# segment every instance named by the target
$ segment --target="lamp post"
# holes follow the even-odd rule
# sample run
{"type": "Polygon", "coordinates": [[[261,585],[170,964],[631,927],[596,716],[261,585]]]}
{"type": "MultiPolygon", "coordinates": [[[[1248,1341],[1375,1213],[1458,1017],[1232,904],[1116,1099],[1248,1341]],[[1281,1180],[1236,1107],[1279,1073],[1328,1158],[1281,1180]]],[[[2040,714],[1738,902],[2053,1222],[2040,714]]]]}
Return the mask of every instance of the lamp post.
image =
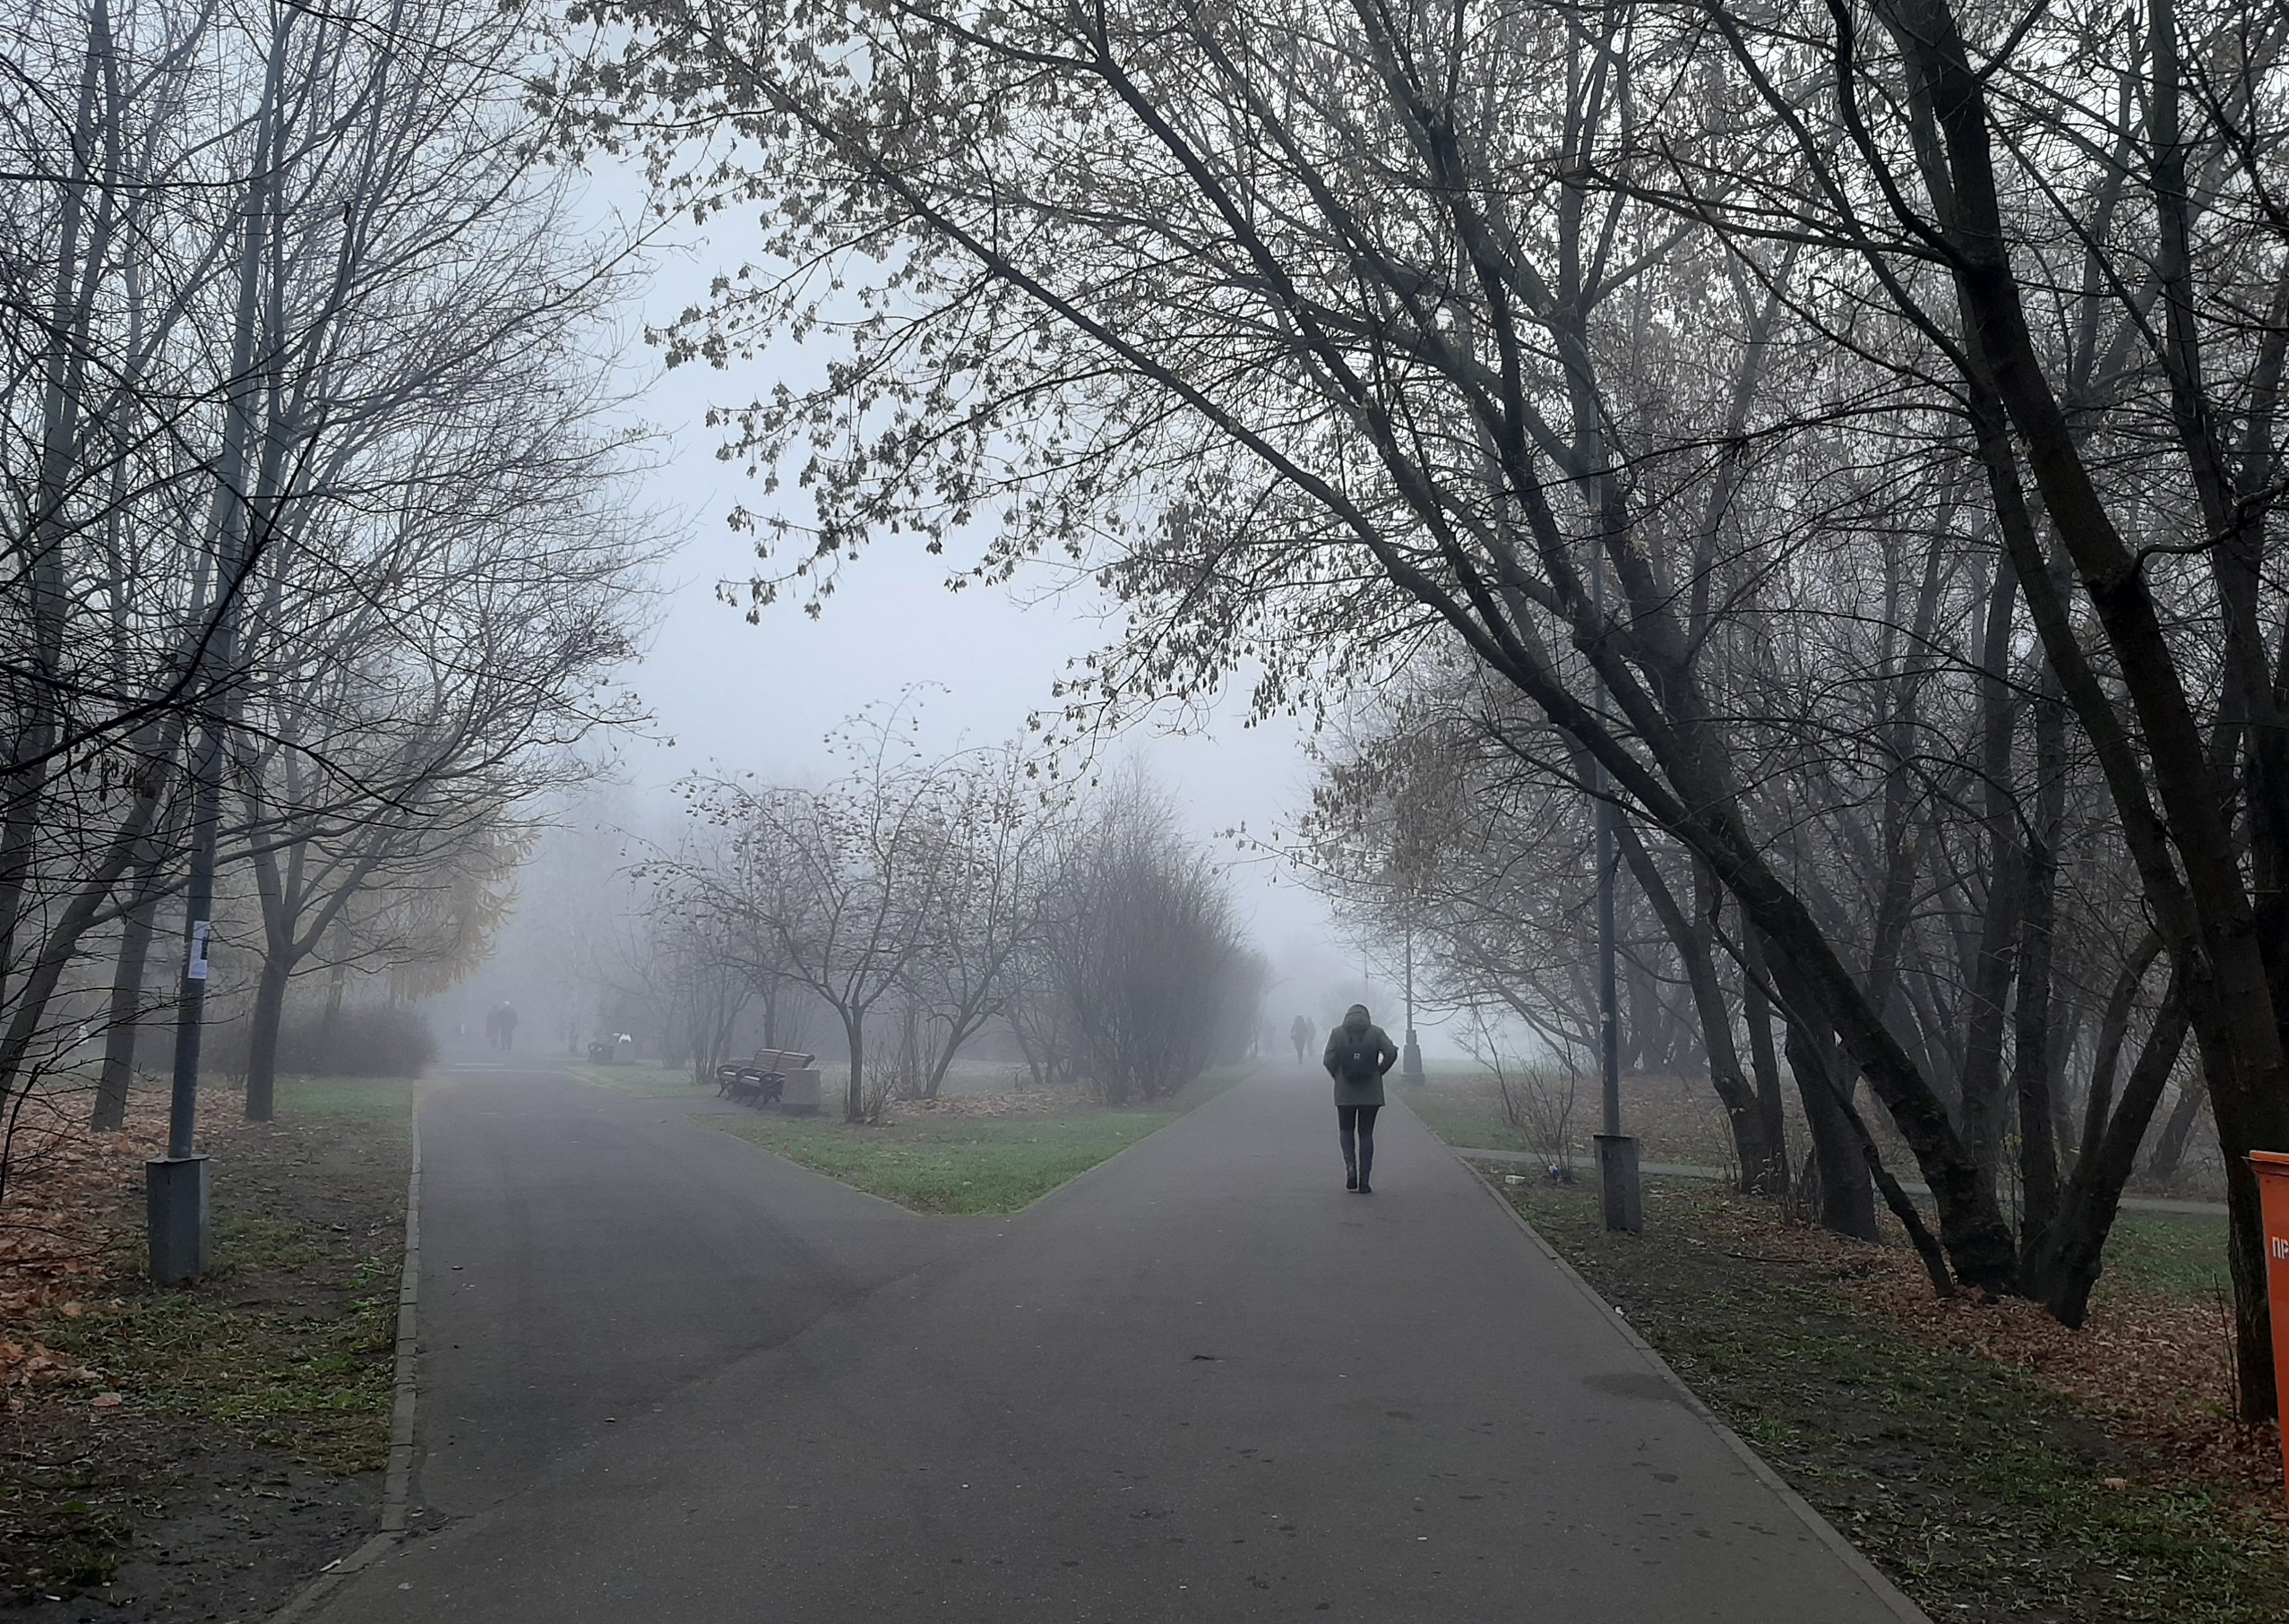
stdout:
{"type": "Polygon", "coordinates": [[[167,1153],[146,1162],[148,1260],[151,1277],[161,1285],[180,1286],[205,1274],[209,1259],[210,1212],[207,1158],[194,1151],[204,1001],[208,979],[219,793],[221,728],[211,711],[202,725],[193,769],[193,842],[185,907],[184,959],[176,998],[175,1050],[167,1153]]]}
{"type": "Polygon", "coordinates": [[[1424,1079],[1414,1016],[1415,1005],[1413,978],[1412,932],[1410,927],[1406,936],[1405,957],[1405,985],[1406,1025],[1401,1062],[1402,1081],[1422,1087],[1424,1079]]]}
{"type": "MultiPolygon", "coordinates": [[[[212,597],[208,599],[203,565],[194,595],[194,610],[211,606],[212,626],[190,663],[188,691],[201,708],[191,774],[192,826],[182,968],[178,984],[168,1151],[147,1161],[147,1242],[151,1275],[159,1285],[184,1285],[205,1274],[209,1259],[209,1191],[207,1161],[194,1150],[205,992],[207,989],[225,742],[235,703],[232,686],[238,657],[239,595],[254,556],[257,538],[253,474],[258,464],[257,415],[265,385],[257,349],[265,339],[260,305],[264,254],[280,175],[278,74],[284,70],[283,34],[275,47],[257,137],[257,174],[266,176],[250,190],[239,229],[237,301],[230,375],[211,520],[213,551],[212,597]]],[[[259,451],[262,464],[279,448],[274,441],[259,451]]]]}
{"type": "MultiPolygon", "coordinates": [[[[1602,1131],[1596,1136],[1604,1225],[1608,1232],[1640,1233],[1643,1224],[1638,1141],[1622,1132],[1620,1089],[1620,1041],[1616,959],[1614,812],[1603,764],[1592,759],[1592,788],[1596,876],[1597,977],[1603,1114],[1602,1131]]],[[[1593,608],[1602,625],[1604,563],[1602,551],[1593,562],[1593,608]]],[[[1594,691],[1594,710],[1602,722],[1607,713],[1606,687],[1599,675],[1594,691]]]]}

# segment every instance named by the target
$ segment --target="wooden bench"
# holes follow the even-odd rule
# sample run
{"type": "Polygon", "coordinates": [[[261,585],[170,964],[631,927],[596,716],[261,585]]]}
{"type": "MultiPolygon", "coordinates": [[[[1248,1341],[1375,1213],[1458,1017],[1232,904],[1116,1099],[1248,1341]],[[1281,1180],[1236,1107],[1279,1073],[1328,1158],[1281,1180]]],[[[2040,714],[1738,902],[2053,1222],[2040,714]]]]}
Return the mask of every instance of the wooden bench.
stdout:
{"type": "Polygon", "coordinates": [[[793,1051],[759,1050],[748,1063],[726,1063],[718,1067],[719,1096],[759,1106],[779,1102],[788,1074],[809,1069],[815,1056],[793,1051]]]}

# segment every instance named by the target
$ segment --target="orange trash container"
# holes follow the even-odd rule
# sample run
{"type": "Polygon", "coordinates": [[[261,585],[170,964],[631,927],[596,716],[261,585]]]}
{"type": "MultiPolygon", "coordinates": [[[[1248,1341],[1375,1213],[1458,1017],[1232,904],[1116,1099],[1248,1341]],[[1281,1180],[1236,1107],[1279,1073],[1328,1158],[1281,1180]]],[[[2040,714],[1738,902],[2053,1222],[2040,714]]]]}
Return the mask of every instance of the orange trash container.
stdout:
{"type": "Polygon", "coordinates": [[[2257,1151],[2249,1155],[2260,1187],[2268,1295],[2278,1407],[2284,1423],[2285,1454],[2285,1487],[2289,1490],[2289,1153],[2257,1151]]]}

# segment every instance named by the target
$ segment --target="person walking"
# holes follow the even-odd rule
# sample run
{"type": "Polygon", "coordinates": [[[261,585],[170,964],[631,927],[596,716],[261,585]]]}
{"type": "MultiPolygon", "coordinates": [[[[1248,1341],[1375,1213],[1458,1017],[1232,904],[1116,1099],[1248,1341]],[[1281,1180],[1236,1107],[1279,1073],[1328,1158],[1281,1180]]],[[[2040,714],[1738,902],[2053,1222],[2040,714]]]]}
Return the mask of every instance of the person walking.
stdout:
{"type": "Polygon", "coordinates": [[[1384,1030],[1374,1025],[1364,1004],[1355,1004],[1347,1010],[1344,1021],[1329,1035],[1322,1062],[1333,1080],[1340,1142],[1347,1168],[1347,1190],[1370,1194],[1374,1121],[1385,1100],[1381,1078],[1398,1058],[1398,1051],[1384,1030]]]}
{"type": "Polygon", "coordinates": [[[1308,1058],[1308,1047],[1312,1030],[1312,1024],[1307,1016],[1299,1014],[1292,1024],[1290,1036],[1295,1049],[1298,1064],[1302,1063],[1308,1058]]]}

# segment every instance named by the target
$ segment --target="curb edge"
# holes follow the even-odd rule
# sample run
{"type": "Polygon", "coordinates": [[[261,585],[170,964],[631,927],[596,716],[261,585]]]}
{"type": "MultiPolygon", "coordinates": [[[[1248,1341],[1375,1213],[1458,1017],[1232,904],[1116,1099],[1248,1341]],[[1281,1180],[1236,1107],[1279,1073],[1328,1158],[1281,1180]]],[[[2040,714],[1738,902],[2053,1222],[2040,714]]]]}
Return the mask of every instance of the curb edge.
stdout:
{"type": "Polygon", "coordinates": [[[378,1532],[317,1575],[271,1617],[270,1624],[297,1624],[351,1576],[383,1557],[402,1539],[408,1523],[417,1416],[417,1305],[420,1268],[419,1225],[421,1173],[420,1106],[425,1088],[417,1082],[409,1114],[410,1154],[405,1233],[396,1325],[391,1441],[378,1532]]]}
{"type": "Polygon", "coordinates": [[[1675,1389],[1688,1411],[1705,1422],[1757,1479],[1773,1492],[1821,1544],[1836,1555],[1903,1624],[1932,1624],[1932,1620],[1772,1468],[1704,1403],[1620,1311],[1608,1303],[1469,1159],[1467,1153],[1449,1147],[1472,1178],[1556,1267],[1622,1334],[1624,1339],[1675,1389]]]}

